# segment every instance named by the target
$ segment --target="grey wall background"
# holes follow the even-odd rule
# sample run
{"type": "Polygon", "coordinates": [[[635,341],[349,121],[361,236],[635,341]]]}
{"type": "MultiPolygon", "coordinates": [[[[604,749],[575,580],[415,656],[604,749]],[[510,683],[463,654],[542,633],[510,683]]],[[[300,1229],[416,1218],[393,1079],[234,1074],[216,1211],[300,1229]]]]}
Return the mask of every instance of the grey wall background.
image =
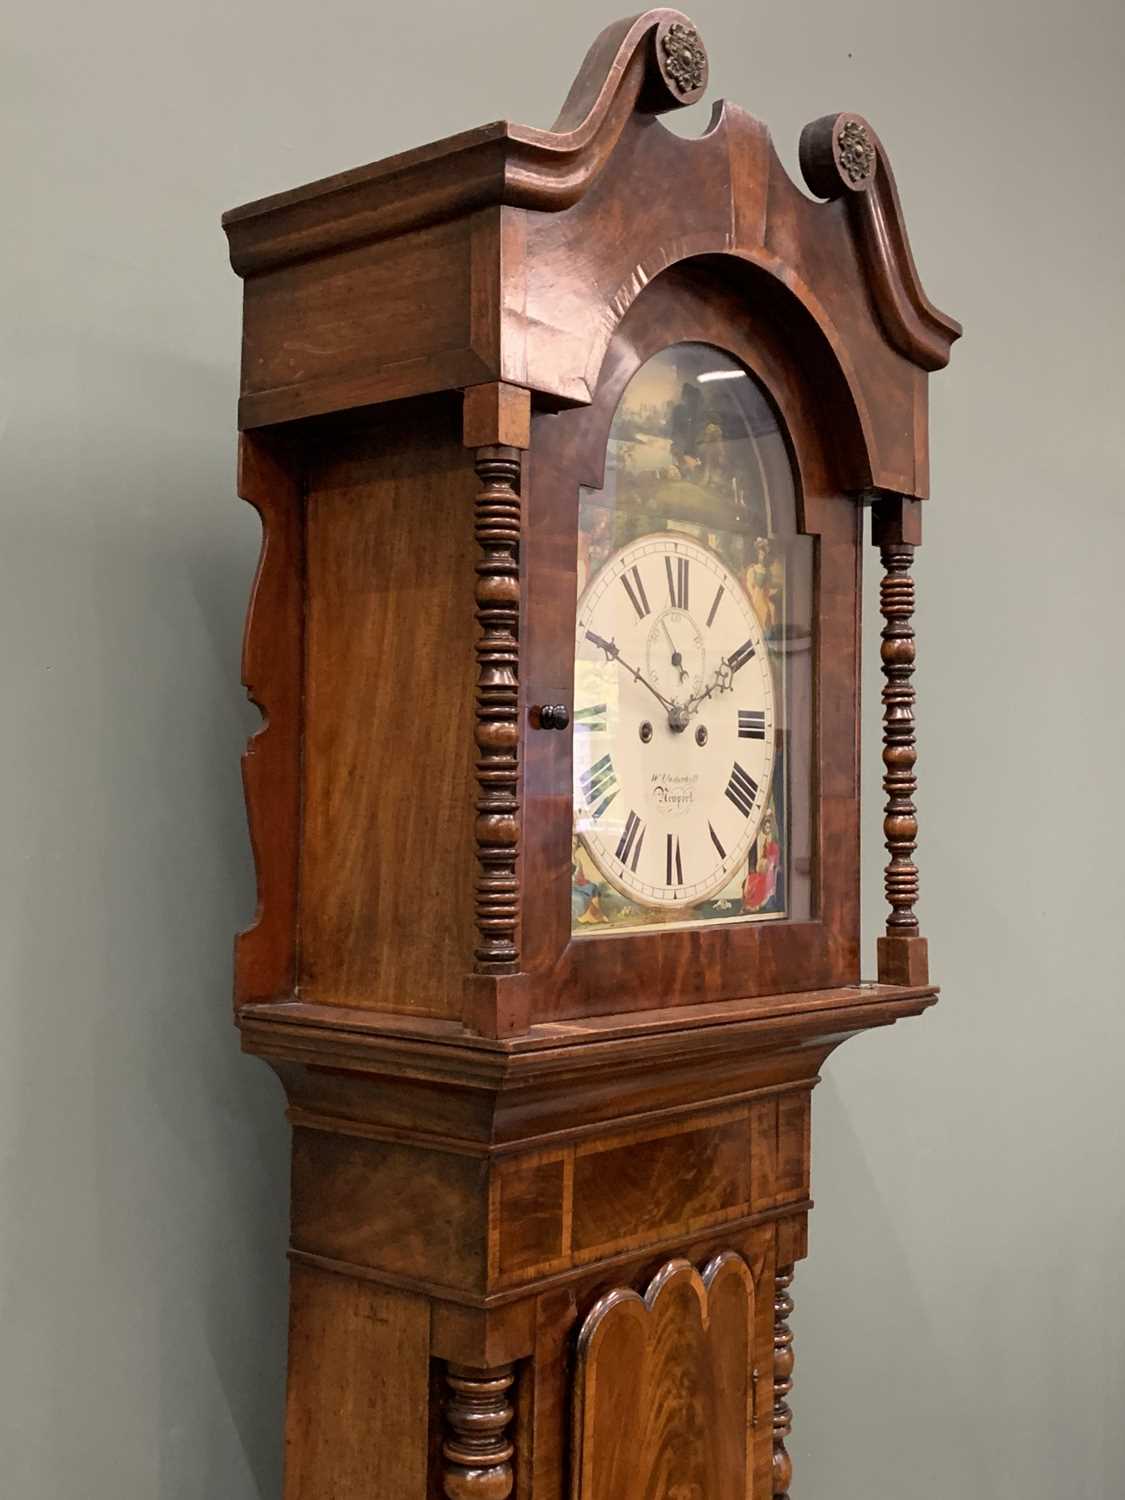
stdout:
{"type": "MultiPolygon", "coordinates": [[[[288,1152],[280,1089],[264,1066],[241,1058],[229,1020],[230,940],[254,905],[237,762],[256,719],[238,687],[239,628],[257,552],[257,518],[233,493],[239,294],[217,222],[224,207],[499,116],[549,124],[589,41],[618,8],[608,0],[480,0],[479,5],[111,0],[95,8],[71,2],[9,11],[3,44],[2,384],[0,398],[0,1008],[0,1471],[10,1500],[241,1500],[279,1496],[288,1152]]],[[[698,0],[690,7],[711,49],[713,87],[766,118],[793,173],[800,126],[830,109],[867,113],[891,151],[926,289],[969,330],[933,388],[934,496],[920,568],[923,919],[946,998],[935,1014],[843,1048],[817,1094],[813,1254],[797,1278],[796,1496],[1106,1500],[1125,1492],[1125,1216],[1122,1209],[1123,797],[1122,241],[1123,13],[1115,0],[770,5],[698,0]]],[[[871,931],[880,917],[877,756],[869,758],[871,931]]],[[[877,746],[876,672],[865,710],[877,746]]]]}

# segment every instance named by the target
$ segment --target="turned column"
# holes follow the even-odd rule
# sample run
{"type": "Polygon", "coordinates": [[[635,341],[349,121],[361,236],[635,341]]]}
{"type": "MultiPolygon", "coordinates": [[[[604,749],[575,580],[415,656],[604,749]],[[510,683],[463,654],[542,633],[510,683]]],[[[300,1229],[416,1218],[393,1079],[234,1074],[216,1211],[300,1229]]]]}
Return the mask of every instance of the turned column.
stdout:
{"type": "Polygon", "coordinates": [[[789,1500],[789,1488],[792,1477],[792,1461],[785,1446],[792,1429],[792,1412],[787,1399],[792,1390],[794,1362],[793,1335],[788,1324],[794,1305],[788,1290],[793,1281],[794,1267],[790,1265],[778,1269],[775,1279],[774,1328],[773,1485],[774,1500],[789,1500]]]}
{"type": "Polygon", "coordinates": [[[885,934],[878,942],[878,977],[882,983],[919,986],[928,982],[927,950],[914,908],[919,896],[919,875],[914,859],[919,829],[914,798],[917,789],[914,674],[916,653],[914,625],[915,587],[911,571],[916,546],[921,540],[920,503],[899,496],[877,500],[873,510],[873,540],[879,548],[883,571],[880,589],[880,607],[884,622],[881,635],[884,789],[886,798],[883,827],[889,861],[885,869],[885,893],[889,908],[885,934]]]}
{"type": "Polygon", "coordinates": [[[446,1500],[508,1500],[514,1485],[512,1462],[514,1448],[509,1430],[514,1416],[510,1395],[514,1382],[513,1366],[507,1365],[488,1370],[448,1364],[444,1376],[449,1393],[444,1412],[445,1435],[442,1447],[442,1486],[446,1500]]]}
{"type": "Polygon", "coordinates": [[[525,389],[495,383],[468,388],[464,396],[463,441],[473,452],[473,462],[480,484],[475,500],[477,659],[478,676],[475,717],[477,795],[475,837],[479,871],[476,883],[474,968],[477,975],[504,975],[519,972],[520,713],[520,570],[522,453],[530,442],[530,396],[525,389]]]}
{"type": "Polygon", "coordinates": [[[518,699],[519,695],[519,627],[520,453],[510,447],[484,446],[475,453],[475,469],[482,483],[475,505],[475,527],[478,549],[476,597],[478,680],[476,700],[477,786],[476,854],[479,865],[475,910],[477,942],[474,955],[478,973],[503,973],[518,970],[519,886],[517,872],[519,829],[518,699]]]}

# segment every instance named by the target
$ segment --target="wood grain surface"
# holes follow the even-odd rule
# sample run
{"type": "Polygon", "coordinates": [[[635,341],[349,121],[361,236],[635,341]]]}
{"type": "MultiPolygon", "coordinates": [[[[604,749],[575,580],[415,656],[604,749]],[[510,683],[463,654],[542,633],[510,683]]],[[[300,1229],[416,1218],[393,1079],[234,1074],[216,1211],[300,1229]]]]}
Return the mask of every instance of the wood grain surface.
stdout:
{"type": "Polygon", "coordinates": [[[370,1500],[377,1495],[395,1496],[397,1500],[427,1500],[429,1400],[429,1309],[424,1298],[298,1266],[292,1271],[284,1500],[370,1500]]]}
{"type": "Polygon", "coordinates": [[[458,1012],[471,943],[472,868],[473,542],[475,475],[461,441],[457,406],[437,400],[388,409],[355,426],[325,431],[308,463],[304,794],[300,908],[300,984],[302,996],[324,1004],[341,1003],[436,1016],[458,1012]]]}
{"type": "Polygon", "coordinates": [[[574,1398],[572,1500],[681,1500],[752,1500],[751,1440],[757,1418],[754,1355],[754,1285],[748,1266],[736,1253],[726,1252],[699,1273],[687,1260],[664,1265],[642,1296],[628,1288],[611,1290],[590,1312],[579,1334],[574,1398]]]}

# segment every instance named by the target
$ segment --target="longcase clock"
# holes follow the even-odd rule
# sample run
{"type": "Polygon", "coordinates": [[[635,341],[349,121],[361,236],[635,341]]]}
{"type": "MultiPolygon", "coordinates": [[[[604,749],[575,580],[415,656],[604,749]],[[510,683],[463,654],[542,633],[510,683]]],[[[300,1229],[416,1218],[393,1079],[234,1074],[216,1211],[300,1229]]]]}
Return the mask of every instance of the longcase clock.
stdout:
{"type": "Polygon", "coordinates": [[[708,61],[696,27],[678,11],[658,10],[611,25],[595,42],[551,131],[498,123],[233,210],[224,219],[234,268],[245,281],[239,492],[262,513],[263,549],[246,631],[243,676],[264,717],[243,765],[260,905],[236,949],[236,1008],[243,1046],[280,1074],[293,1130],[291,1289],[285,1500],[779,1500],[789,1492],[792,1269],[806,1253],[812,1089],[831,1051],[851,1035],[922,1013],[936,998],[916,915],[912,561],[927,491],[927,383],[960,331],[921,291],[886,151],[860,115],[832,114],[806,127],[800,147],[808,195],[789,179],[759,121],[723,103],[700,138],[679,138],[659,117],[702,96],[708,61]],[[888,919],[873,981],[863,981],[859,939],[860,563],[866,515],[881,558],[888,919]]]}

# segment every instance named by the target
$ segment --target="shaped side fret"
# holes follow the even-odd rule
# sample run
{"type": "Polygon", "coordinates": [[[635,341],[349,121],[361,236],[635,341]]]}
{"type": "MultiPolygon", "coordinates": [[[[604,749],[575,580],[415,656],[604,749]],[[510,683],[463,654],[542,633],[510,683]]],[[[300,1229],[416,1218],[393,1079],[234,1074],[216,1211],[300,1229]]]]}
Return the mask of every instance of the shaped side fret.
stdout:
{"type": "Polygon", "coordinates": [[[238,493],[258,510],[263,528],[261,551],[244,630],[241,676],[249,698],[262,713],[264,723],[249,739],[241,762],[250,836],[257,876],[257,909],[253,924],[237,936],[235,950],[235,1006],[292,996],[295,988],[301,720],[303,537],[300,482],[294,466],[277,442],[249,432],[240,438],[238,493]]]}

